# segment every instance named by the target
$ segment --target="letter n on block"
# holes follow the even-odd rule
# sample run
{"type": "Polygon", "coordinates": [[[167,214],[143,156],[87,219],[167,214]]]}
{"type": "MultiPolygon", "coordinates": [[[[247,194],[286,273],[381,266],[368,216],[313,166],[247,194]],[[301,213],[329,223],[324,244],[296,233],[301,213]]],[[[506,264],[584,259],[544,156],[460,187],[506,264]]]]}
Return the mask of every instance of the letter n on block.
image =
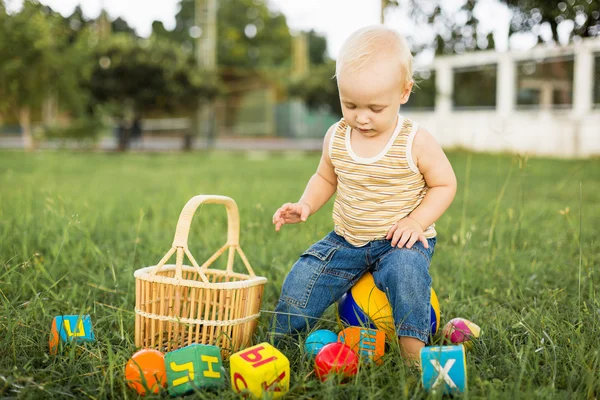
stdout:
{"type": "Polygon", "coordinates": [[[238,393],[246,392],[251,394],[256,398],[262,398],[264,392],[268,392],[274,399],[282,396],[289,390],[290,376],[290,367],[288,359],[279,351],[274,347],[267,343],[262,343],[234,354],[230,358],[230,362],[231,384],[234,391],[238,393]]]}
{"type": "Polygon", "coordinates": [[[382,358],[385,352],[385,332],[379,330],[359,327],[350,327],[341,331],[338,336],[339,341],[346,344],[359,354],[360,356],[368,359],[374,361],[379,364],[383,362],[382,358]]]}
{"type": "Polygon", "coordinates": [[[221,370],[222,364],[221,353],[219,348],[215,346],[197,344],[193,344],[165,354],[165,363],[169,393],[174,396],[182,395],[188,393],[193,392],[195,388],[218,388],[223,386],[224,382],[224,377],[221,370]]]}
{"type": "Polygon", "coordinates": [[[422,381],[424,387],[427,391],[442,390],[444,394],[460,393],[465,391],[467,383],[465,350],[462,344],[457,346],[438,346],[424,347],[421,351],[422,381]]]}
{"type": "Polygon", "coordinates": [[[87,342],[91,342],[95,340],[90,315],[85,315],[81,316],[77,315],[65,315],[61,316],[56,316],[52,322],[49,344],[51,354],[57,354],[60,345],[69,343],[72,341],[87,342]]]}

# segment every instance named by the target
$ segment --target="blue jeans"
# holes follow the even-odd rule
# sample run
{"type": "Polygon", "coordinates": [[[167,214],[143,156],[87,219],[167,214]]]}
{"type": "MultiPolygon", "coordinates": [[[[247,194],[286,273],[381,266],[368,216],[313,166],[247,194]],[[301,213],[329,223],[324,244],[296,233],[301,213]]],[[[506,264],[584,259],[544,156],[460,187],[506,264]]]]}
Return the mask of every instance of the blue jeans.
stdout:
{"type": "Polygon", "coordinates": [[[387,294],[392,310],[398,336],[414,337],[424,342],[428,342],[430,325],[430,299],[431,277],[429,273],[429,267],[437,238],[428,239],[429,249],[425,248],[421,242],[415,243],[411,249],[392,247],[390,240],[375,240],[362,247],[356,247],[350,244],[340,235],[332,231],[326,237],[312,245],[299,259],[294,265],[284,281],[280,298],[276,307],[273,321],[276,337],[282,334],[296,334],[314,326],[327,308],[345,294],[359,279],[365,272],[371,272],[377,287],[387,294]]]}

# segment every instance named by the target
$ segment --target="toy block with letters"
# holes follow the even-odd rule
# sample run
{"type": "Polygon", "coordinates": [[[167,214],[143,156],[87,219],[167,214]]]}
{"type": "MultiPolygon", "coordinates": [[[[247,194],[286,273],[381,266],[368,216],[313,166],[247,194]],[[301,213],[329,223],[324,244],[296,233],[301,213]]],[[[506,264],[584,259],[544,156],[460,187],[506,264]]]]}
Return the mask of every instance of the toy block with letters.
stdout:
{"type": "Polygon", "coordinates": [[[192,344],[185,347],[170,352],[165,355],[165,362],[168,390],[171,395],[176,396],[193,392],[195,388],[221,388],[224,384],[224,377],[222,371],[222,362],[220,349],[216,346],[196,344],[192,344]]]}
{"type": "Polygon", "coordinates": [[[350,327],[341,331],[338,336],[338,340],[351,348],[360,356],[373,361],[379,364],[383,363],[382,358],[385,352],[385,332],[379,330],[359,327],[350,327]]]}
{"type": "Polygon", "coordinates": [[[290,366],[289,361],[279,350],[267,343],[262,343],[234,354],[230,358],[230,364],[231,384],[234,391],[238,393],[246,392],[251,394],[256,398],[262,398],[264,392],[270,392],[269,395],[273,398],[277,398],[282,396],[289,390],[290,378],[290,366]]]}
{"type": "Polygon", "coordinates": [[[82,342],[91,342],[95,340],[94,333],[93,334],[91,319],[89,315],[64,315],[60,316],[57,316],[53,319],[49,341],[50,354],[57,354],[58,350],[61,345],[67,344],[73,341],[82,342]]]}
{"type": "Polygon", "coordinates": [[[467,377],[465,349],[462,344],[457,346],[440,346],[424,347],[421,351],[422,382],[424,387],[427,391],[443,390],[444,394],[461,393],[465,391],[467,384],[467,377]]]}

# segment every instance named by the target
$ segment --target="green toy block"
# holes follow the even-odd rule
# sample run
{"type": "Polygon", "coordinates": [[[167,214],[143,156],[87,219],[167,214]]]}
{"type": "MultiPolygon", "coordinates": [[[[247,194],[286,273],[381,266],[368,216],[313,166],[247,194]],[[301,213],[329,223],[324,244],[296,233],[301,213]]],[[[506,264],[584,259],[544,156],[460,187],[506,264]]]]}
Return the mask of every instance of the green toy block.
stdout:
{"type": "Polygon", "coordinates": [[[218,388],[223,386],[225,377],[222,372],[222,362],[220,349],[216,346],[193,344],[183,348],[170,352],[165,355],[165,363],[167,378],[167,382],[169,393],[173,396],[183,395],[194,391],[194,389],[207,388],[218,388]]]}

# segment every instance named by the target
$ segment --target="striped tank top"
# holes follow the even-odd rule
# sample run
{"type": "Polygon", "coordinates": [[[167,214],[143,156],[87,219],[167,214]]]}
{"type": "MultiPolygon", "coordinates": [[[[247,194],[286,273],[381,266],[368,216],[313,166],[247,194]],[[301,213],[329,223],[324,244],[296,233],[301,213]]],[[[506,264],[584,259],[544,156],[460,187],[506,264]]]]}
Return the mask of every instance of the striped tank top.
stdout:
{"type": "MultiPolygon", "coordinates": [[[[361,158],[352,151],[350,139],[351,128],[344,119],[338,122],[329,144],[329,153],[337,178],[337,192],[333,210],[334,230],[351,244],[358,247],[366,245],[370,241],[385,238],[388,231],[395,223],[409,214],[421,203],[428,189],[424,178],[412,160],[412,142],[417,131],[417,124],[406,118],[398,115],[398,123],[387,145],[379,154],[371,158],[361,158]]],[[[434,223],[425,230],[424,237],[429,238],[437,236],[434,223]]]]}

